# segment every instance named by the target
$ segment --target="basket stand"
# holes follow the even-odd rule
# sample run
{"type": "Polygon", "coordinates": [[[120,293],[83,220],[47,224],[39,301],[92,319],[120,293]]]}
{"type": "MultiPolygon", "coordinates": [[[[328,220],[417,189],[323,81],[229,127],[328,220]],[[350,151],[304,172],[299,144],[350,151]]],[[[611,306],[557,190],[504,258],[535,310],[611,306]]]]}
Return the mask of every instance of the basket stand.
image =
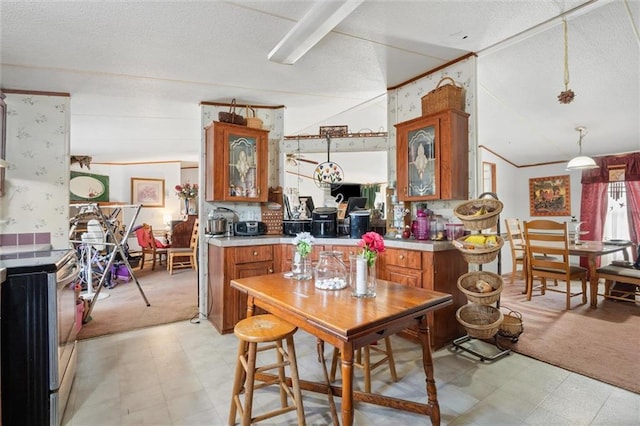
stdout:
{"type": "Polygon", "coordinates": [[[463,346],[464,343],[469,342],[473,340],[478,340],[485,341],[468,335],[463,336],[454,340],[453,340],[451,349],[455,351],[460,350],[467,352],[477,357],[481,361],[493,362],[509,354],[510,354],[511,350],[500,345],[498,339],[499,335],[497,332],[493,339],[493,345],[495,345],[498,350],[498,352],[491,354],[484,354],[479,351],[467,346],[463,346]]]}
{"type": "MultiPolygon", "coordinates": [[[[497,349],[498,351],[491,354],[486,354],[463,344],[478,340],[488,343],[489,341],[466,335],[453,340],[451,350],[456,351],[460,350],[471,354],[477,357],[481,361],[493,362],[511,353],[510,349],[501,346],[498,339],[499,337],[499,331],[492,337],[493,344],[497,349]]],[[[496,194],[492,192],[487,192],[480,194],[479,198],[487,197],[491,197],[497,200],[498,198],[496,194]]],[[[497,271],[498,275],[501,275],[501,252],[499,252],[497,258],[498,262],[497,267],[497,271]]],[[[497,235],[500,235],[500,219],[498,218],[496,225],[497,235]]],[[[495,302],[496,308],[500,309],[500,298],[495,302]]],[[[479,270],[482,271],[482,264],[479,265],[479,270]]]]}

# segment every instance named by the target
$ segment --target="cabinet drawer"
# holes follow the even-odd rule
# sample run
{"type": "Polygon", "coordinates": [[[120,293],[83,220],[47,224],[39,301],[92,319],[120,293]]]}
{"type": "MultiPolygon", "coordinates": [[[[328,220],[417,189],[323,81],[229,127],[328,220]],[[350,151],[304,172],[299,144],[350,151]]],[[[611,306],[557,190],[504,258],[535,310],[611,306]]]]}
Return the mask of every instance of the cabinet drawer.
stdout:
{"type": "Polygon", "coordinates": [[[235,264],[246,263],[273,260],[273,249],[271,245],[263,245],[261,246],[241,247],[237,247],[233,248],[233,253],[235,264]]]}
{"type": "Polygon", "coordinates": [[[386,279],[392,282],[409,286],[420,288],[422,287],[422,272],[419,270],[405,268],[389,265],[386,269],[386,279]]]}
{"type": "Polygon", "coordinates": [[[402,267],[406,268],[417,269],[422,269],[421,256],[421,252],[409,250],[401,249],[389,248],[381,255],[385,257],[385,263],[388,265],[393,265],[402,267]]]}

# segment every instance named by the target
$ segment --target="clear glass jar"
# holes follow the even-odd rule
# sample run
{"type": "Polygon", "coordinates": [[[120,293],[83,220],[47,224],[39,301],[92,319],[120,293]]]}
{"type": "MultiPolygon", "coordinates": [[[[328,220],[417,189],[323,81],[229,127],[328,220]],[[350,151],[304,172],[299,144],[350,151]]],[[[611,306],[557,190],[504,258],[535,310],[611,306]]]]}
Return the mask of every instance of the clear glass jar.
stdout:
{"type": "Polygon", "coordinates": [[[347,285],[347,269],[342,259],[342,252],[336,251],[322,251],[319,255],[319,261],[314,269],[315,281],[315,287],[324,290],[337,290],[345,288],[347,285]]]}

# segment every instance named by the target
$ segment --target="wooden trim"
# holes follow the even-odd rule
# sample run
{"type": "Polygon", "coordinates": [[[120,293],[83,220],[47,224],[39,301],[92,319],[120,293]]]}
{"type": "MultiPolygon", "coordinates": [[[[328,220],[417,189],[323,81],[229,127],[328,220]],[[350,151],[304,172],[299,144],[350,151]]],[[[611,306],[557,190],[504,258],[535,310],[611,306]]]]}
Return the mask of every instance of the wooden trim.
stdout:
{"type": "Polygon", "coordinates": [[[112,165],[138,165],[157,164],[176,163],[180,163],[184,161],[182,160],[167,160],[163,161],[149,161],[127,162],[93,162],[90,164],[112,165]]]}
{"type": "Polygon", "coordinates": [[[484,145],[479,145],[478,148],[483,149],[487,151],[507,163],[517,168],[535,167],[547,165],[558,164],[568,162],[566,161],[557,161],[542,163],[537,163],[524,165],[520,165],[516,164],[497,153],[484,145]]]}
{"type": "Polygon", "coordinates": [[[24,90],[12,89],[0,88],[1,91],[8,94],[18,94],[31,95],[50,96],[54,96],[71,97],[70,93],[60,92],[35,91],[29,90],[24,90]]]}
{"type": "MultiPolygon", "coordinates": [[[[236,108],[243,108],[248,105],[254,108],[263,109],[277,109],[286,108],[286,105],[256,105],[251,103],[245,102],[236,102],[235,104],[236,108]]],[[[220,106],[231,107],[232,105],[231,103],[217,102],[201,101],[200,104],[202,106],[220,106]]]]}
{"type": "Polygon", "coordinates": [[[474,52],[470,52],[458,58],[448,62],[424,73],[414,77],[406,81],[393,86],[387,88],[387,91],[394,90],[422,78],[448,67],[458,62],[465,60],[470,57],[474,57],[478,55],[474,52]]]}

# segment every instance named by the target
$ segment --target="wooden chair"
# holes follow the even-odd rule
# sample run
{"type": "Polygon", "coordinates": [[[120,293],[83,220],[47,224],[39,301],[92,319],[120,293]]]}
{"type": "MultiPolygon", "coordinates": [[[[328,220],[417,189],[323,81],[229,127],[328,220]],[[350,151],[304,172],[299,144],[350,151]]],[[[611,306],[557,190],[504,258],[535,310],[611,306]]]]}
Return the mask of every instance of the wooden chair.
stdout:
{"type": "MultiPolygon", "coordinates": [[[[385,344],[385,350],[377,345],[368,345],[356,351],[356,359],[353,366],[363,369],[364,373],[364,382],[365,392],[371,393],[371,371],[387,362],[389,367],[391,377],[394,382],[397,382],[397,376],[391,343],[389,337],[385,337],[383,340],[385,344]],[[384,355],[376,362],[371,365],[371,351],[384,355]],[[364,351],[364,357],[361,355],[364,351]]],[[[330,381],[334,382],[340,357],[340,351],[334,347],[330,375],[330,381]]]]}
{"type": "Polygon", "coordinates": [[[518,271],[517,269],[518,265],[521,265],[520,275],[522,279],[525,279],[524,263],[525,251],[525,242],[519,219],[513,218],[506,218],[505,222],[507,233],[507,237],[509,241],[512,259],[512,264],[511,283],[513,284],[518,271]]]}
{"type": "Polygon", "coordinates": [[[562,223],[549,220],[535,220],[530,222],[524,221],[524,236],[526,244],[527,282],[527,300],[531,300],[533,287],[533,278],[541,278],[541,292],[544,296],[546,290],[566,293],[566,310],[571,309],[571,297],[582,295],[582,304],[587,304],[587,268],[571,265],[569,260],[568,239],[568,226],[566,222],[562,223]],[[562,280],[566,282],[566,292],[562,290],[547,288],[546,279],[562,280]],[[571,293],[571,280],[581,280],[581,292],[571,293]]]}
{"type": "Polygon", "coordinates": [[[138,242],[142,250],[142,255],[140,261],[140,270],[143,270],[147,255],[150,255],[150,259],[152,262],[152,270],[155,270],[156,260],[162,265],[163,257],[166,262],[167,256],[167,250],[169,246],[162,243],[155,238],[151,225],[145,223],[135,231],[138,242]]]}
{"type": "Polygon", "coordinates": [[[196,219],[193,225],[190,241],[190,246],[186,248],[170,248],[168,251],[168,255],[167,268],[171,276],[174,269],[191,268],[195,269],[196,273],[198,273],[197,256],[199,225],[198,219],[196,219]]]}
{"type": "Polygon", "coordinates": [[[608,265],[597,269],[598,280],[601,278],[605,280],[604,296],[605,298],[629,302],[634,302],[640,304],[640,270],[612,265],[608,265]],[[617,288],[613,288],[615,283],[617,288]]]}

